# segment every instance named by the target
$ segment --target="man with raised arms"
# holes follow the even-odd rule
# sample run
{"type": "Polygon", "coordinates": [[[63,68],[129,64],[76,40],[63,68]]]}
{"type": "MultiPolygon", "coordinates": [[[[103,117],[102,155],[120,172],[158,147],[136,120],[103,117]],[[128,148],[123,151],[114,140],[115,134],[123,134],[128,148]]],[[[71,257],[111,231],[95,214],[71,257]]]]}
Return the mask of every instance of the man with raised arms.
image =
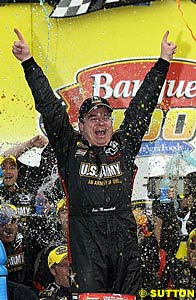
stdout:
{"type": "Polygon", "coordinates": [[[169,62],[176,50],[176,44],[167,41],[169,34],[168,30],[161,41],[161,56],[146,76],[136,95],[131,101],[125,112],[124,119],[117,132],[113,132],[112,108],[107,100],[98,96],[93,96],[85,100],[82,104],[79,111],[79,132],[75,132],[69,121],[69,117],[65,107],[56,97],[46,77],[31,55],[28,47],[21,33],[15,29],[18,40],[14,42],[12,50],[15,57],[22,63],[26,79],[34,97],[36,109],[42,114],[47,135],[57,157],[59,172],[65,184],[67,192],[69,204],[70,251],[72,258],[72,270],[75,277],[73,281],[79,293],[91,292],[108,293],[137,294],[140,287],[140,257],[138,249],[136,225],[131,208],[131,197],[134,177],[137,169],[134,162],[140,148],[143,137],[149,126],[152,114],[157,104],[158,98],[166,77],[169,67],[169,62]]]}

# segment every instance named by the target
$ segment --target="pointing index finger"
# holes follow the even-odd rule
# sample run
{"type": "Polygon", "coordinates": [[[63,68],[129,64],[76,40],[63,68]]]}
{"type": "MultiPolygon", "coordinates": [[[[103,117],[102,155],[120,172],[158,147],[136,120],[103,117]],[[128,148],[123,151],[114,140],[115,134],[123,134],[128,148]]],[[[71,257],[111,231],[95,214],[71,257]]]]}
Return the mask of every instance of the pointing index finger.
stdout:
{"type": "Polygon", "coordinates": [[[163,42],[167,42],[167,39],[169,34],[169,30],[167,30],[163,37],[163,42]]]}
{"type": "Polygon", "coordinates": [[[19,41],[24,42],[24,38],[23,37],[19,30],[16,28],[14,28],[14,32],[15,32],[19,40],[19,41]]]}

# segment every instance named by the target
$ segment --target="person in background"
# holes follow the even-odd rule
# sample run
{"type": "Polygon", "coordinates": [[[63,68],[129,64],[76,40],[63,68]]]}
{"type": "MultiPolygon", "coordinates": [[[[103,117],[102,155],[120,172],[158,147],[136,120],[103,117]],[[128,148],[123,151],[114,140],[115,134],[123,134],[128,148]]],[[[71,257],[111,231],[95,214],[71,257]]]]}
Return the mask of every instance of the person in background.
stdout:
{"type": "Polygon", "coordinates": [[[177,216],[181,223],[181,229],[182,237],[180,245],[177,253],[176,256],[177,259],[183,259],[187,254],[187,247],[189,235],[191,231],[195,228],[196,228],[196,218],[195,220],[196,212],[196,172],[192,172],[187,174],[184,178],[184,193],[182,194],[178,194],[177,197],[178,205],[177,216]]]}
{"type": "Polygon", "coordinates": [[[15,157],[17,162],[18,170],[18,175],[17,182],[19,186],[29,191],[33,194],[37,194],[36,193],[43,180],[43,176],[41,176],[43,172],[40,172],[40,168],[36,166],[31,167],[31,161],[24,163],[20,160],[20,156],[26,152],[34,148],[42,149],[44,147],[48,144],[48,140],[43,136],[41,135],[37,135],[32,138],[26,141],[9,148],[1,154],[1,155],[5,157],[11,155],[15,157]]]}
{"type": "Polygon", "coordinates": [[[53,150],[49,143],[47,138],[41,135],[37,135],[32,138],[15,146],[11,147],[1,154],[5,157],[10,155],[14,156],[17,160],[18,171],[18,175],[17,182],[19,186],[26,189],[32,193],[32,194],[36,195],[38,191],[41,187],[50,201],[54,201],[54,196],[56,201],[64,195],[62,187],[59,179],[58,178],[57,163],[55,155],[53,150]],[[32,166],[30,160],[26,163],[21,163],[20,156],[33,148],[42,149],[40,161],[38,166],[32,166]]]}
{"type": "Polygon", "coordinates": [[[29,260],[27,244],[23,235],[19,230],[18,225],[18,217],[16,207],[12,205],[8,204],[0,205],[0,239],[4,246],[8,260],[6,266],[8,270],[8,295],[9,299],[14,300],[23,300],[25,299],[34,300],[38,299],[38,295],[33,288],[33,270],[28,268],[28,258],[29,260]]]}
{"type": "Polygon", "coordinates": [[[66,201],[66,197],[65,197],[61,199],[56,203],[56,207],[57,223],[57,230],[58,232],[62,232],[63,237],[67,240],[68,228],[68,210],[66,201]]]}
{"type": "Polygon", "coordinates": [[[72,300],[72,296],[70,288],[70,281],[69,270],[70,266],[68,256],[68,252],[67,247],[66,245],[62,245],[57,247],[51,251],[50,252],[48,256],[48,266],[51,273],[54,279],[54,281],[47,286],[45,290],[44,290],[40,293],[39,298],[40,300],[44,300],[48,299],[53,300],[63,299],[72,300]]]}
{"type": "MultiPolygon", "coordinates": [[[[58,174],[57,164],[55,155],[53,150],[45,137],[41,135],[36,135],[31,139],[14,146],[3,152],[1,158],[10,157],[15,157],[18,172],[17,173],[17,185],[24,189],[26,189],[32,194],[33,198],[33,212],[37,214],[44,214],[51,215],[54,211],[55,204],[59,199],[64,197],[64,192],[58,174]],[[41,157],[40,161],[39,166],[34,166],[26,164],[21,162],[20,156],[33,148],[43,149],[41,153],[41,157]],[[43,199],[44,201],[41,206],[37,201],[43,199]]],[[[32,163],[29,160],[28,163],[32,163]]]]}
{"type": "Polygon", "coordinates": [[[160,251],[164,252],[165,258],[165,266],[162,275],[161,281],[164,288],[167,288],[171,286],[173,279],[172,280],[173,275],[172,275],[174,266],[175,258],[179,258],[184,256],[186,251],[188,236],[191,230],[196,227],[195,214],[195,208],[194,204],[195,192],[195,172],[187,174],[184,179],[185,183],[184,194],[178,195],[175,190],[175,186],[170,186],[168,190],[167,196],[170,201],[165,203],[158,199],[153,201],[152,208],[154,219],[154,231],[159,245],[160,251]]]}
{"type": "Polygon", "coordinates": [[[152,212],[154,223],[154,227],[153,231],[158,243],[158,250],[160,258],[160,267],[158,273],[160,284],[160,288],[164,289],[171,288],[171,280],[173,264],[174,260],[179,248],[182,236],[181,229],[181,222],[178,217],[176,208],[175,203],[175,190],[172,182],[171,181],[168,187],[167,194],[165,195],[166,199],[157,199],[153,200],[152,205],[152,212]]]}
{"type": "Polygon", "coordinates": [[[19,187],[17,182],[18,178],[18,168],[17,161],[15,157],[11,155],[7,155],[9,156],[0,156],[0,165],[2,169],[3,175],[3,185],[0,189],[0,204],[2,203],[6,203],[11,204],[16,206],[18,214],[20,217],[20,221],[25,224],[31,215],[34,211],[33,199],[33,195],[30,192],[23,188],[19,187]]]}
{"type": "Polygon", "coordinates": [[[176,51],[176,44],[167,41],[169,32],[165,33],[161,45],[161,56],[146,76],[140,88],[126,110],[124,119],[118,131],[113,132],[112,108],[107,100],[99,96],[93,96],[85,100],[82,104],[79,111],[79,132],[74,131],[70,123],[66,108],[55,95],[46,77],[31,55],[28,47],[21,33],[15,29],[18,40],[14,42],[12,49],[14,56],[22,63],[27,81],[34,96],[36,108],[42,115],[47,136],[57,158],[59,172],[67,190],[69,202],[69,216],[70,248],[73,272],[76,273],[76,284],[72,285],[72,289],[80,293],[89,292],[124,293],[135,295],[140,287],[140,257],[138,248],[136,223],[131,208],[131,198],[133,183],[137,168],[134,162],[140,148],[142,139],[148,128],[152,114],[155,108],[169,68],[169,62],[176,51]]]}

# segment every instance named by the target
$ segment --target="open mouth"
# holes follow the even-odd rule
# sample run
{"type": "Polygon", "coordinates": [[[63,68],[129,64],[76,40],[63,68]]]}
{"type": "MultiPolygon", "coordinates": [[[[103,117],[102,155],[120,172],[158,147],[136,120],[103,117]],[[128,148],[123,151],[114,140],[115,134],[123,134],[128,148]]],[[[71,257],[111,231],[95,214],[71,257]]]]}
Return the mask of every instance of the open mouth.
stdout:
{"type": "Polygon", "coordinates": [[[106,134],[106,130],[102,130],[104,129],[100,130],[96,130],[95,133],[97,136],[104,136],[106,134]]]}
{"type": "Polygon", "coordinates": [[[4,180],[8,180],[12,179],[12,175],[5,175],[4,178],[4,180]]]}

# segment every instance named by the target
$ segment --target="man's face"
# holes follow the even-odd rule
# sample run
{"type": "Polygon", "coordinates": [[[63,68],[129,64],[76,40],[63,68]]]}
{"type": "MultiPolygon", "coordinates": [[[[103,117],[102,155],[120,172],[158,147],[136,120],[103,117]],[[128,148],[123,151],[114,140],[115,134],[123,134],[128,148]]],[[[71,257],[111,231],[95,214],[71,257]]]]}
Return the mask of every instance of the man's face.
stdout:
{"type": "Polygon", "coordinates": [[[18,171],[17,166],[13,161],[13,160],[8,159],[7,161],[6,159],[2,165],[2,169],[4,178],[3,184],[4,182],[4,186],[8,188],[14,186],[17,180],[18,175],[18,171]]]}
{"type": "Polygon", "coordinates": [[[110,141],[112,136],[113,130],[113,124],[111,116],[111,114],[106,107],[102,106],[104,107],[99,107],[94,109],[87,114],[82,122],[79,123],[79,127],[81,132],[83,136],[89,143],[89,144],[97,146],[103,146],[107,145],[110,141]]]}
{"type": "Polygon", "coordinates": [[[194,236],[188,246],[188,254],[189,262],[192,267],[196,268],[196,236],[194,236]]]}
{"type": "Polygon", "coordinates": [[[66,236],[68,229],[68,210],[65,204],[59,211],[58,215],[58,219],[60,223],[62,225],[62,229],[64,232],[66,236]]]}
{"type": "Polygon", "coordinates": [[[180,200],[180,207],[182,210],[191,209],[191,208],[193,204],[193,200],[194,200],[192,195],[188,195],[183,198],[185,199],[180,200]]]}
{"type": "Polygon", "coordinates": [[[8,243],[13,242],[16,236],[18,229],[18,223],[17,219],[13,219],[11,223],[3,225],[0,225],[0,241],[1,239],[3,243],[8,243]]]}
{"type": "Polygon", "coordinates": [[[50,269],[52,274],[55,278],[55,282],[59,285],[64,287],[68,287],[70,286],[69,277],[69,268],[70,266],[69,261],[67,257],[65,257],[60,263],[55,265],[55,266],[50,269]]]}

